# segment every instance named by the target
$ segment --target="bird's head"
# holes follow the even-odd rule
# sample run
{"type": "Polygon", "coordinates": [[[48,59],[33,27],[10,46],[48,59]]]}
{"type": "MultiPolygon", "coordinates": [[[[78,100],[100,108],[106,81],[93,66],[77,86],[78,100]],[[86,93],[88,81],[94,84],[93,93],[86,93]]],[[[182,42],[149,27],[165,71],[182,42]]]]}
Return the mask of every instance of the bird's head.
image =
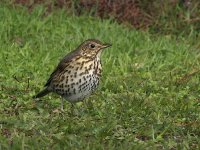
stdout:
{"type": "Polygon", "coordinates": [[[106,44],[106,43],[104,44],[98,40],[93,39],[89,39],[85,41],[77,48],[80,50],[80,54],[83,56],[88,57],[92,57],[92,58],[96,57],[100,57],[100,55],[103,49],[104,49],[111,46],[111,44],[106,44]]]}

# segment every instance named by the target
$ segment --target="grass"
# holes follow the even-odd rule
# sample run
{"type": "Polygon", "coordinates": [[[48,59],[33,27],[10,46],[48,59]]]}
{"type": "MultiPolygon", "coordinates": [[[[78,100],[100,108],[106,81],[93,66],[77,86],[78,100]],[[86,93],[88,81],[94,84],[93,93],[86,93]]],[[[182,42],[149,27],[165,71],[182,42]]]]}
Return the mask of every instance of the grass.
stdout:
{"type": "Polygon", "coordinates": [[[192,39],[185,39],[177,40],[173,39],[169,36],[154,36],[147,33],[124,27],[111,20],[100,20],[96,18],[84,16],[77,17],[68,15],[64,10],[53,11],[49,16],[44,16],[44,9],[39,6],[30,13],[23,7],[18,6],[14,8],[6,5],[0,5],[0,35],[1,35],[0,46],[0,149],[103,149],[200,149],[200,88],[199,67],[200,57],[199,50],[187,43],[192,39]],[[56,94],[51,94],[41,99],[41,101],[35,102],[31,97],[41,89],[56,65],[62,57],[75,48],[82,42],[89,38],[96,38],[114,44],[111,48],[104,51],[102,59],[104,71],[100,86],[95,94],[86,99],[88,105],[86,106],[79,102],[76,107],[76,114],[70,114],[70,105],[67,101],[65,104],[65,112],[59,114],[56,110],[60,107],[60,99],[56,94]]]}

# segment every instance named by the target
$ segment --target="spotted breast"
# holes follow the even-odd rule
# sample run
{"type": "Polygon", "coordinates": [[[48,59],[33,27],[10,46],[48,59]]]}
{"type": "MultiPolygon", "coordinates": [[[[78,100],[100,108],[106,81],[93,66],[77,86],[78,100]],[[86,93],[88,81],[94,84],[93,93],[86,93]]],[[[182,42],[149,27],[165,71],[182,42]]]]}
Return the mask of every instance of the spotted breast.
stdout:
{"type": "MultiPolygon", "coordinates": [[[[103,43],[98,40],[94,39],[88,39],[81,44],[73,51],[69,53],[60,61],[55,69],[50,76],[45,85],[45,88],[33,97],[34,98],[39,98],[44,96],[52,92],[60,95],[68,101],[74,103],[72,102],[77,102],[82,100],[87,96],[91,94],[97,87],[99,83],[99,78],[100,80],[102,70],[101,61],[101,54],[103,50],[104,49],[111,46],[110,44],[103,43]]],[[[63,103],[61,103],[61,109],[63,109],[63,103]]]]}
{"type": "Polygon", "coordinates": [[[53,91],[60,95],[66,99],[71,102],[75,102],[83,100],[86,96],[90,95],[97,87],[99,83],[99,80],[101,76],[102,69],[101,62],[99,58],[100,57],[97,57],[93,60],[89,58],[87,60],[79,58],[74,59],[75,63],[70,63],[74,65],[73,66],[71,65],[67,67],[59,77],[52,81],[51,86],[53,91]]]}

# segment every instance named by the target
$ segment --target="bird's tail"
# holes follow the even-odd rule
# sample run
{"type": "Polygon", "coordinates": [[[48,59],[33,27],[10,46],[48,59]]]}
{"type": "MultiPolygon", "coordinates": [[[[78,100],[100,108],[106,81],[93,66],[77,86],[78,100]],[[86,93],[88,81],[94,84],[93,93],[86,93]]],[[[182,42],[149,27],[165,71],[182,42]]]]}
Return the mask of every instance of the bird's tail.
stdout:
{"type": "Polygon", "coordinates": [[[37,95],[33,96],[33,98],[39,98],[44,96],[51,92],[48,88],[45,88],[45,89],[38,93],[37,95]]]}

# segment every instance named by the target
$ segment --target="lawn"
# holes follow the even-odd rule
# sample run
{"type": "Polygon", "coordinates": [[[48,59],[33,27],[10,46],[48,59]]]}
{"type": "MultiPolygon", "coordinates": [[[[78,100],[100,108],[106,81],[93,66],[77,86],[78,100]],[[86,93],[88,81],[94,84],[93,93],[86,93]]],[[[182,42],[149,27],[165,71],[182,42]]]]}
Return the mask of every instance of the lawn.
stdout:
{"type": "Polygon", "coordinates": [[[65,10],[56,10],[46,16],[43,7],[38,6],[30,13],[23,7],[14,7],[0,4],[0,34],[1,38],[0,43],[0,149],[119,149],[200,149],[200,80],[199,71],[200,56],[198,48],[190,44],[191,38],[173,38],[169,35],[165,36],[152,35],[147,32],[138,31],[119,24],[112,20],[101,20],[97,18],[85,16],[78,16],[69,15],[65,10]],[[105,50],[102,57],[103,71],[102,79],[98,90],[91,96],[86,99],[86,104],[82,103],[78,103],[75,107],[74,114],[71,113],[71,104],[66,101],[64,106],[65,108],[64,112],[57,111],[60,107],[60,97],[54,94],[44,97],[39,101],[34,101],[31,96],[40,91],[51,73],[59,61],[63,57],[69,52],[77,47],[80,43],[89,38],[93,38],[98,39],[104,42],[112,43],[112,47],[105,50]]]}

